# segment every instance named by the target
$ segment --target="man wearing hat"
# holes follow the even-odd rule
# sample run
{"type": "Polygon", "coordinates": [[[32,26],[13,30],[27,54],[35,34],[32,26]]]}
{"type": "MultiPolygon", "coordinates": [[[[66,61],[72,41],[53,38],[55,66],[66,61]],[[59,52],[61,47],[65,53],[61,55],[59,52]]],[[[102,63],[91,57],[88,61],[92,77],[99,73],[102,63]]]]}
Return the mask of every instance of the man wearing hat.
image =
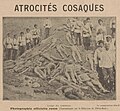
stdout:
{"type": "Polygon", "coordinates": [[[110,44],[110,50],[115,51],[115,40],[111,38],[113,37],[110,35],[106,35],[105,38],[105,43],[110,44]]]}
{"type": "Polygon", "coordinates": [[[114,82],[115,77],[114,79],[115,76],[113,72],[113,67],[115,64],[115,55],[113,51],[111,50],[110,49],[110,44],[109,43],[105,43],[105,50],[102,52],[101,56],[100,60],[101,58],[101,65],[102,63],[101,67],[102,65],[102,70],[104,77],[105,87],[109,89],[107,90],[110,90],[114,88],[115,80],[114,82]]]}

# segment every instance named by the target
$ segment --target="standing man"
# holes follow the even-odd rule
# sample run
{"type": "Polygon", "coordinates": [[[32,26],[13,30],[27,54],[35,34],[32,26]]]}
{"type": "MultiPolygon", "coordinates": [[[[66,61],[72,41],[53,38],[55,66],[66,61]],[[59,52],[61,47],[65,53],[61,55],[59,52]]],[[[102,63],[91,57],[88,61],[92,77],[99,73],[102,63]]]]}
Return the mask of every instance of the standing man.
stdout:
{"type": "Polygon", "coordinates": [[[107,30],[105,25],[104,24],[102,19],[99,19],[98,22],[98,26],[96,28],[96,33],[100,33],[99,32],[100,29],[102,34],[103,34],[103,38],[106,34],[107,36],[107,30]]]}
{"type": "Polygon", "coordinates": [[[45,39],[49,37],[50,30],[52,26],[51,20],[48,18],[46,18],[44,22],[45,34],[45,39]]]}
{"type": "Polygon", "coordinates": [[[110,90],[114,89],[115,81],[114,80],[115,76],[113,72],[113,67],[115,63],[115,56],[114,52],[110,50],[110,44],[108,43],[105,44],[105,49],[102,53],[101,60],[102,66],[102,70],[104,77],[105,87],[109,90],[110,90]]]}
{"type": "Polygon", "coordinates": [[[113,33],[116,33],[116,22],[115,18],[113,18],[110,20],[110,24],[111,34],[113,37],[113,33]]]}
{"type": "Polygon", "coordinates": [[[83,43],[85,50],[89,50],[90,46],[90,38],[92,34],[90,26],[88,22],[86,21],[88,20],[84,20],[83,33],[83,43]]]}
{"type": "Polygon", "coordinates": [[[104,41],[100,40],[99,42],[98,40],[98,47],[95,51],[94,56],[95,70],[98,72],[99,79],[102,84],[105,84],[103,82],[104,78],[103,77],[102,68],[101,55],[103,51],[104,49],[105,51],[104,46],[104,41]]]}
{"type": "Polygon", "coordinates": [[[79,19],[80,18],[76,18],[75,24],[74,27],[74,36],[76,40],[77,45],[82,45],[81,40],[82,32],[82,28],[83,24],[82,23],[79,19]]]}
{"type": "Polygon", "coordinates": [[[24,32],[20,32],[20,36],[18,37],[19,49],[19,56],[20,56],[25,52],[26,42],[26,38],[24,34],[24,32]]]}
{"type": "Polygon", "coordinates": [[[6,60],[10,60],[12,56],[12,38],[10,37],[10,33],[8,33],[6,38],[4,40],[5,51],[6,49],[5,53],[6,51],[6,57],[5,58],[6,60]]]}
{"type": "Polygon", "coordinates": [[[106,35],[105,38],[106,38],[105,42],[110,44],[110,51],[111,49],[114,53],[115,49],[115,39],[113,39],[111,35],[106,35]]]}
{"type": "Polygon", "coordinates": [[[18,48],[18,42],[17,35],[14,35],[13,42],[12,46],[13,44],[13,49],[12,58],[14,61],[17,57],[18,51],[19,46],[18,48]]]}
{"type": "Polygon", "coordinates": [[[33,39],[33,45],[36,46],[39,42],[40,34],[40,30],[38,29],[38,25],[36,24],[35,23],[34,28],[32,31],[33,39]]]}
{"type": "Polygon", "coordinates": [[[28,51],[31,47],[32,43],[32,35],[29,28],[27,28],[26,31],[26,36],[25,34],[26,38],[26,48],[28,51]]]}

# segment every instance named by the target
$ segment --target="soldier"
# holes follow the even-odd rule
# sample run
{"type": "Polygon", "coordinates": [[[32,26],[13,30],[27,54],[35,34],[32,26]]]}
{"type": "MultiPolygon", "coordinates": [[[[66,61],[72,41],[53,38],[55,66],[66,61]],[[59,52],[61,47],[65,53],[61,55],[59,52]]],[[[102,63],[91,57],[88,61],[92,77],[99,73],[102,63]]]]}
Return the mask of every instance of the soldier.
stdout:
{"type": "Polygon", "coordinates": [[[24,32],[20,32],[20,36],[18,37],[19,49],[19,56],[20,56],[25,52],[26,42],[26,38],[24,34],[24,32]]]}
{"type": "Polygon", "coordinates": [[[105,45],[105,49],[102,53],[101,56],[100,60],[101,58],[102,67],[102,71],[104,76],[102,77],[104,77],[105,87],[109,89],[107,90],[113,90],[114,89],[115,81],[114,82],[115,76],[113,72],[113,67],[115,64],[115,53],[110,49],[110,45],[111,44],[107,43],[105,45]]]}
{"type": "Polygon", "coordinates": [[[51,20],[48,18],[46,18],[44,22],[45,34],[45,39],[49,37],[50,30],[52,26],[51,20]]]}
{"type": "Polygon", "coordinates": [[[13,41],[12,45],[13,43],[13,48],[12,59],[15,60],[17,58],[19,46],[18,45],[18,40],[17,35],[14,35],[13,41]]]}
{"type": "MultiPolygon", "coordinates": [[[[115,49],[115,39],[113,39],[111,35],[107,35],[105,36],[106,40],[105,43],[110,44],[110,51],[111,49],[114,53],[115,49]]],[[[114,33],[113,34],[114,36],[114,33]]]]}
{"type": "Polygon", "coordinates": [[[113,33],[116,33],[116,21],[113,17],[110,21],[110,24],[111,34],[113,37],[113,33]]]}
{"type": "Polygon", "coordinates": [[[6,60],[10,60],[12,56],[12,41],[13,43],[11,36],[10,38],[10,33],[8,33],[6,38],[4,40],[5,51],[6,49],[5,53],[6,51],[6,58],[5,56],[6,60]]]}
{"type": "Polygon", "coordinates": [[[82,23],[79,19],[80,18],[76,18],[75,25],[74,26],[74,30],[73,28],[74,32],[74,36],[76,40],[76,44],[78,45],[82,45],[81,38],[82,40],[82,28],[83,24],[82,23]]]}
{"type": "Polygon", "coordinates": [[[90,38],[92,34],[90,26],[88,22],[86,21],[88,20],[84,20],[84,24],[83,28],[82,32],[83,30],[83,43],[85,50],[89,50],[90,46],[90,38]]]}
{"type": "Polygon", "coordinates": [[[34,26],[34,29],[32,31],[33,38],[33,42],[34,46],[38,44],[39,43],[40,35],[40,29],[39,31],[38,27],[36,23],[34,26]]]}
{"type": "Polygon", "coordinates": [[[26,48],[28,51],[31,47],[32,43],[32,35],[29,28],[27,28],[26,31],[26,36],[25,34],[26,38],[26,48]]]}
{"type": "Polygon", "coordinates": [[[100,82],[103,84],[105,83],[103,83],[104,79],[103,78],[102,67],[101,58],[100,60],[102,52],[104,49],[105,51],[104,45],[104,41],[100,40],[99,42],[98,40],[98,47],[95,51],[94,56],[95,70],[97,71],[99,75],[98,74],[100,82]]]}
{"type": "Polygon", "coordinates": [[[104,37],[107,33],[107,30],[105,25],[104,24],[102,19],[99,19],[98,22],[98,26],[96,28],[96,32],[97,34],[99,30],[103,30],[101,31],[102,33],[104,37]]]}

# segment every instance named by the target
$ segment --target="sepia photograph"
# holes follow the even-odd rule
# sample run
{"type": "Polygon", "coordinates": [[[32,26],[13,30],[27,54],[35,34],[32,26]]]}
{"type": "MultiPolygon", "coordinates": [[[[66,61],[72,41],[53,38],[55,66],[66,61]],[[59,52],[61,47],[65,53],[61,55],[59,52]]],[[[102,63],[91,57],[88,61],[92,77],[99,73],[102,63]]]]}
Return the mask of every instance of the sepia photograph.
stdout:
{"type": "Polygon", "coordinates": [[[87,100],[116,100],[116,17],[82,17],[77,17],[3,17],[3,35],[2,39],[3,47],[3,100],[6,101],[36,101],[55,100],[59,101],[68,100],[66,101],[75,100],[80,100],[78,101],[87,100]]]}

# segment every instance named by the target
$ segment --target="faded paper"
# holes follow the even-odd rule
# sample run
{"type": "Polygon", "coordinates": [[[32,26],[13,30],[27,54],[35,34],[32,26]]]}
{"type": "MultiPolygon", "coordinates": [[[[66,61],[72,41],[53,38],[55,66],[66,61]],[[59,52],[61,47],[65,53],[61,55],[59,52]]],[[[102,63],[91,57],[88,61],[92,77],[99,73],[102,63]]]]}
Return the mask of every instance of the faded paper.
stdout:
{"type": "MultiPolygon", "coordinates": [[[[14,110],[18,111],[23,110],[34,111],[38,110],[39,111],[45,110],[66,111],[85,111],[83,110],[90,111],[98,110],[105,111],[109,111],[113,110],[118,111],[120,110],[119,79],[120,81],[119,72],[119,28],[120,24],[119,13],[119,4],[120,4],[118,0],[107,1],[92,1],[92,3],[99,4],[104,4],[104,11],[100,12],[99,11],[89,12],[73,12],[75,11],[64,12],[61,7],[65,4],[69,5],[70,4],[91,4],[91,1],[85,0],[87,1],[77,1],[79,0],[71,1],[66,0],[64,1],[59,1],[55,0],[47,1],[49,0],[41,1],[36,0],[34,1],[19,1],[15,0],[13,1],[7,0],[9,1],[1,1],[1,10],[0,14],[1,18],[0,23],[1,28],[0,32],[1,36],[0,42],[1,40],[1,67],[0,102],[0,110],[5,111],[10,111],[14,110]],[[115,91],[108,94],[102,94],[104,95],[98,94],[97,90],[90,89],[90,90],[83,87],[82,92],[84,92],[86,98],[81,98],[83,93],[80,93],[79,97],[74,98],[70,99],[69,93],[76,97],[76,93],[75,91],[79,89],[80,84],[76,83],[76,79],[75,81],[73,75],[71,76],[73,85],[69,84],[69,76],[64,76],[66,77],[65,81],[68,79],[67,86],[58,82],[54,81],[54,80],[50,83],[51,78],[46,76],[54,73],[50,69],[51,65],[56,70],[60,65],[67,70],[67,65],[72,64],[69,69],[73,70],[76,63],[81,64],[85,67],[85,69],[87,64],[90,71],[93,68],[89,66],[90,65],[85,63],[85,59],[83,63],[81,63],[81,58],[88,59],[87,63],[92,58],[88,56],[91,54],[91,49],[93,54],[95,50],[94,47],[89,47],[89,46],[85,48],[85,43],[89,41],[85,41],[81,37],[81,43],[76,43],[76,39],[72,38],[72,43],[66,40],[66,35],[69,30],[68,25],[67,29],[65,24],[70,20],[75,21],[73,20],[83,21],[89,17],[94,29],[93,31],[97,30],[98,20],[102,19],[106,27],[107,33],[106,35],[111,35],[111,26],[110,22],[112,19],[115,20],[116,28],[115,36],[116,42],[116,48],[115,52],[111,51],[116,54],[115,60],[115,64],[116,68],[115,73],[115,91]],[[19,60],[14,57],[10,53],[6,56],[6,51],[4,47],[5,43],[4,40],[8,32],[12,37],[16,34],[19,39],[20,32],[24,32],[26,36],[26,28],[30,29],[32,33],[32,37],[40,39],[39,43],[35,43],[33,39],[31,39],[33,44],[29,44],[27,49],[27,45],[25,45],[25,56],[22,52],[23,48],[21,51],[22,55],[17,54],[18,57],[23,57],[19,60]],[[44,11],[38,12],[15,12],[14,8],[16,4],[51,4],[57,4],[57,11],[53,12],[44,11]],[[81,57],[76,53],[74,47],[70,48],[71,44],[77,44],[80,50],[85,49],[80,52],[81,57]],[[39,37],[34,33],[34,25],[37,24],[38,31],[39,37]],[[39,63],[39,65],[45,60],[47,65],[42,65],[46,67],[41,70],[41,66],[37,67],[39,63]],[[63,93],[59,92],[54,92],[62,86],[65,86],[63,93]],[[49,31],[44,29],[47,29],[45,25],[47,17],[50,20],[48,24],[49,31]],[[47,74],[43,76],[38,70],[45,72],[43,69],[47,70],[47,74]],[[17,62],[11,61],[8,61],[11,59],[15,59],[17,62]],[[48,44],[52,41],[53,46],[48,44]],[[6,58],[7,56],[7,61],[11,64],[6,63],[6,58]],[[33,51],[29,52],[33,47],[33,51]],[[43,48],[44,53],[41,54],[43,48]],[[71,93],[71,85],[73,89],[71,93]],[[66,91],[68,87],[70,91],[66,91]],[[27,60],[25,59],[30,57],[31,58],[27,60]],[[82,56],[87,56],[83,58],[82,56]],[[38,59],[40,59],[40,63],[38,59]],[[83,44],[83,46],[80,45],[83,44]],[[43,57],[44,59],[41,59],[43,57]]],[[[84,85],[88,87],[88,83],[87,86],[85,80],[84,85]]],[[[58,79],[65,80],[62,78],[56,78],[58,79]]],[[[58,73],[59,73],[61,69],[58,69],[58,73]]],[[[84,78],[87,79],[86,75],[84,78]]],[[[21,44],[18,42],[19,46],[21,44]]],[[[98,87],[98,92],[100,89],[98,87]]],[[[10,40],[7,41],[10,42],[10,40]]],[[[101,85],[104,86],[104,84],[101,85]]]]}

